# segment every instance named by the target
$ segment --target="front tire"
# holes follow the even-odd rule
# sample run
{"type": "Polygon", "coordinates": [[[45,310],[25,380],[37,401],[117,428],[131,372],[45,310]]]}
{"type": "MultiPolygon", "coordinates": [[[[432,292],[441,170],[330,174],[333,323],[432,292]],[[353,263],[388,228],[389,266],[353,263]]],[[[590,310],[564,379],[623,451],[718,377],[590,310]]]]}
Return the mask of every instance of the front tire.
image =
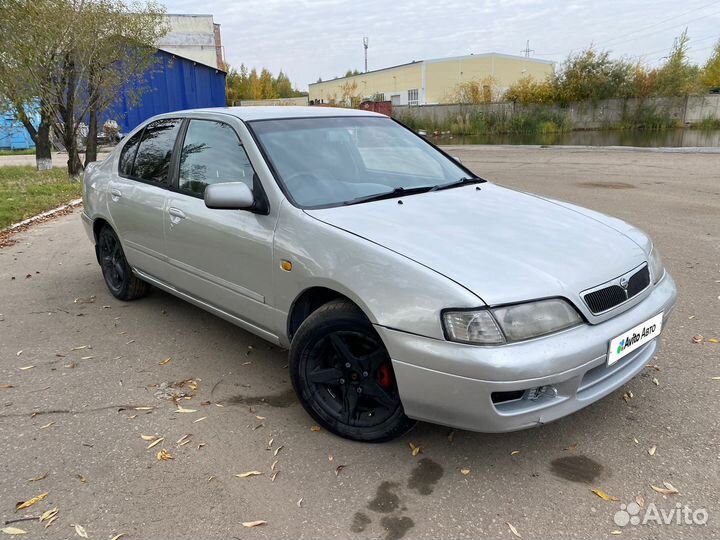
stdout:
{"type": "Polygon", "coordinates": [[[357,306],[346,300],[335,300],[320,307],[305,320],[295,334],[290,349],[290,373],[293,386],[305,410],[324,428],[342,437],[362,442],[384,442],[403,435],[414,426],[415,422],[405,416],[388,353],[372,325],[357,306]]]}
{"type": "Polygon", "coordinates": [[[145,296],[150,289],[150,285],[136,277],[126,259],[118,237],[111,227],[105,225],[100,230],[97,241],[97,253],[106,285],[115,298],[125,301],[130,301],[145,296]]]}

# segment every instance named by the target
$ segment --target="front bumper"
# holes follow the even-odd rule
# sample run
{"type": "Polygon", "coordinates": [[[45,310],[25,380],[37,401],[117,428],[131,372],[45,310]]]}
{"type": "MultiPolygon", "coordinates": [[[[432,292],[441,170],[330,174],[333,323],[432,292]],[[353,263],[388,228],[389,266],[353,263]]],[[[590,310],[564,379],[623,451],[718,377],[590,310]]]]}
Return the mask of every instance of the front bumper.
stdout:
{"type": "MultiPolygon", "coordinates": [[[[668,273],[644,300],[632,308],[602,323],[594,325],[585,324],[547,337],[496,347],[471,346],[429,338],[381,327],[376,327],[391,356],[400,394],[406,414],[412,418],[474,431],[489,432],[514,431],[547,423],[577,411],[610,393],[637,375],[659,350],[659,339],[654,339],[608,368],[605,361],[611,339],[663,311],[663,327],[675,306],[676,285],[668,273]],[[493,403],[492,393],[522,392],[522,397],[493,403]],[[544,388],[545,392],[537,393],[537,388],[544,388]]],[[[497,394],[503,398],[513,394],[497,394]]]]}

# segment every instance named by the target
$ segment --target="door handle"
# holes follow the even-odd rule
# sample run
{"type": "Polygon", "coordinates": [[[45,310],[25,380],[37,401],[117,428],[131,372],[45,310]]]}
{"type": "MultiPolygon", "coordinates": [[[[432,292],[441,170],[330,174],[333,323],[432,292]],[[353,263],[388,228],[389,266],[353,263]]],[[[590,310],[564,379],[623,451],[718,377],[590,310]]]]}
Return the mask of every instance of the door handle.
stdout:
{"type": "Polygon", "coordinates": [[[111,197],[113,201],[117,201],[118,199],[122,197],[122,193],[119,189],[113,188],[111,190],[111,197]]]}
{"type": "Polygon", "coordinates": [[[171,225],[179,223],[181,219],[182,220],[186,218],[185,213],[179,209],[171,207],[167,210],[171,217],[170,216],[171,225]]]}

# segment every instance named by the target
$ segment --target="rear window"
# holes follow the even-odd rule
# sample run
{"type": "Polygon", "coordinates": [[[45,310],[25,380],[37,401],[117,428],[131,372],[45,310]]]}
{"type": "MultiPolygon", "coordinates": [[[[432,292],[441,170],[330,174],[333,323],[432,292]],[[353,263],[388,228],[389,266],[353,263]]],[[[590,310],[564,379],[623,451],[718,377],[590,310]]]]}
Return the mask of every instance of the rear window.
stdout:
{"type": "Polygon", "coordinates": [[[157,183],[167,183],[172,152],[181,123],[180,119],[163,119],[150,123],[145,129],[135,158],[131,176],[140,179],[157,183]]]}
{"type": "Polygon", "coordinates": [[[124,146],[121,152],[119,160],[119,171],[120,175],[128,177],[132,175],[132,170],[139,143],[142,136],[143,130],[141,130],[133,135],[124,146]]]}

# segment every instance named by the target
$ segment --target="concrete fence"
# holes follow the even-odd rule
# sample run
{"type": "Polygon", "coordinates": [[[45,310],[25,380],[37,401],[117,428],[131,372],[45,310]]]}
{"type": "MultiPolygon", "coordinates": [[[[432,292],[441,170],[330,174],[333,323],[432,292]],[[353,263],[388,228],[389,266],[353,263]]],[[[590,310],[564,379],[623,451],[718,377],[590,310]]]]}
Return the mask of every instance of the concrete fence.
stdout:
{"type": "Polygon", "coordinates": [[[393,106],[393,116],[401,119],[410,113],[416,121],[442,125],[466,114],[480,113],[509,120],[514,116],[540,111],[565,116],[575,129],[598,129],[622,122],[634,116],[641,110],[653,110],[656,114],[675,120],[680,125],[692,125],[707,119],[720,120],[720,95],[708,95],[673,98],[648,98],[612,99],[600,101],[594,104],[587,102],[573,103],[563,107],[556,105],[522,105],[510,102],[493,103],[477,105],[463,105],[453,104],[414,106],[393,106]]]}

